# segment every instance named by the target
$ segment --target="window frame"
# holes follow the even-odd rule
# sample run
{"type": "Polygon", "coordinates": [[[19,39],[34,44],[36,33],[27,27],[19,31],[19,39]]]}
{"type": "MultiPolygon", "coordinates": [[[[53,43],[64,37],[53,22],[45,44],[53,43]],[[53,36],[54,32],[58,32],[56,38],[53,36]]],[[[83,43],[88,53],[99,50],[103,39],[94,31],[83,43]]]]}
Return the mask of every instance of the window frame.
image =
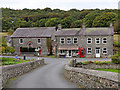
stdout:
{"type": "Polygon", "coordinates": [[[39,39],[37,39],[37,42],[38,44],[41,44],[41,39],[40,39],[40,43],[38,41],[39,39]]]}
{"type": "Polygon", "coordinates": [[[108,52],[106,47],[103,47],[102,50],[103,55],[104,54],[107,54],[108,52]],[[107,53],[103,53],[105,50],[106,52],[107,53]],[[106,50],[103,49],[106,48],[106,50]]]}
{"type": "Polygon", "coordinates": [[[87,48],[87,54],[92,54],[92,48],[90,47],[87,48]],[[91,48],[91,53],[88,53],[88,51],[90,51],[90,50],[88,50],[88,48],[91,48]]]}
{"type": "Polygon", "coordinates": [[[72,44],[72,40],[71,37],[67,37],[67,44],[72,44]],[[70,39],[70,43],[68,43],[68,39],[70,39]]]}
{"type": "Polygon", "coordinates": [[[78,38],[76,37],[74,37],[73,40],[73,44],[78,44],[78,38]],[[74,39],[77,38],[77,43],[74,43],[75,40],[74,39]]]}
{"type": "Polygon", "coordinates": [[[60,44],[65,44],[65,38],[63,37],[61,37],[60,40],[60,44]],[[61,41],[62,38],[64,39],[64,43],[61,43],[62,39],[61,41]]]}
{"type": "Polygon", "coordinates": [[[97,37],[95,39],[95,43],[98,44],[100,44],[100,39],[101,38],[97,37]],[[97,40],[96,39],[99,38],[99,43],[96,43],[97,40]]]}
{"type": "Polygon", "coordinates": [[[87,44],[92,44],[92,38],[90,37],[88,37],[87,40],[87,44]],[[89,38],[91,39],[91,43],[88,43],[89,39],[88,41],[89,38]]]}
{"type": "Polygon", "coordinates": [[[20,40],[19,38],[19,43],[21,44],[25,43],[24,42],[24,39],[21,38],[20,40]],[[22,39],[22,43],[21,42],[22,39]]]}
{"type": "Polygon", "coordinates": [[[107,44],[107,38],[108,37],[103,37],[102,39],[102,43],[105,44],[107,44]],[[106,38],[106,42],[106,43],[104,43],[105,39],[104,41],[103,39],[106,38]]]}

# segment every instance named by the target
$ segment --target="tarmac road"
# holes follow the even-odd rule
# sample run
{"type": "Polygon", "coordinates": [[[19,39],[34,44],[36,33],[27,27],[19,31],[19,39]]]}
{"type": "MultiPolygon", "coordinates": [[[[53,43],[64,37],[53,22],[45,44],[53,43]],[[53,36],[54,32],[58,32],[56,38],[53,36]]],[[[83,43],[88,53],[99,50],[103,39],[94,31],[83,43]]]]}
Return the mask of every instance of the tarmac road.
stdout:
{"type": "MultiPolygon", "coordinates": [[[[16,79],[9,82],[6,88],[77,88],[77,86],[71,82],[65,79],[63,73],[64,69],[64,65],[68,63],[70,59],[62,58],[63,59],[59,58],[45,58],[45,63],[48,65],[45,65],[36,69],[33,70],[28,73],[25,74],[16,79]]],[[[76,61],[84,61],[89,60],[93,61],[97,59],[88,59],[82,58],[84,59],[79,59],[76,61]]],[[[98,59],[101,61],[110,61],[110,59],[98,59]]],[[[28,57],[28,59],[31,58],[37,58],[35,57],[28,57]]],[[[13,57],[12,55],[11,57],[13,57]]]]}

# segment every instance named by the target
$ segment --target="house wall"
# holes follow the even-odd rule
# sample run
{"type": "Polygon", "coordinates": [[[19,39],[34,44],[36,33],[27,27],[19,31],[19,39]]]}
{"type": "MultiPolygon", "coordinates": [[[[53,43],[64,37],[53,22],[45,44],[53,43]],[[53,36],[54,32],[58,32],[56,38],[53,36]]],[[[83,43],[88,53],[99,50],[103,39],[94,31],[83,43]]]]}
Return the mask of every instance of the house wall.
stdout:
{"type": "MultiPolygon", "coordinates": [[[[20,47],[28,47],[28,44],[27,44],[30,40],[32,43],[32,48],[42,47],[41,48],[41,55],[45,55],[49,54],[47,47],[47,46],[46,42],[47,38],[40,38],[41,40],[41,44],[38,44],[37,42],[39,38],[13,38],[12,42],[13,40],[12,44],[15,48],[16,51],[14,52],[19,55],[20,53],[20,47]],[[23,44],[21,44],[19,43],[19,39],[24,39],[23,44]]],[[[52,44],[50,43],[49,43],[50,45],[52,44]]]]}
{"type": "MultiPolygon", "coordinates": [[[[56,37],[56,41],[57,39],[56,43],[58,44],[58,47],[63,45],[67,45],[68,47],[72,45],[73,46],[77,46],[81,47],[79,48],[84,47],[85,51],[85,57],[92,58],[96,57],[95,51],[96,47],[100,47],[100,57],[103,58],[110,58],[111,56],[112,54],[113,56],[113,36],[65,36],[64,35],[65,40],[65,44],[60,44],[60,38],[64,36],[60,36],[58,37],[56,37]],[[73,37],[78,37],[78,44],[73,44],[73,37]],[[67,37],[71,37],[72,41],[72,43],[71,44],[67,44],[67,37]],[[87,54],[87,48],[90,47],[92,48],[92,54],[87,54]],[[87,38],[90,37],[92,38],[92,43],[91,44],[87,44],[87,38]],[[102,38],[105,37],[107,38],[107,44],[103,44],[102,42],[102,38]],[[105,47],[107,48],[107,54],[103,54],[102,52],[102,48],[105,47]],[[100,39],[100,44],[96,44],[95,42],[95,38],[96,38],[99,37],[100,39]]],[[[57,49],[57,52],[60,53],[60,50],[57,49]]]]}

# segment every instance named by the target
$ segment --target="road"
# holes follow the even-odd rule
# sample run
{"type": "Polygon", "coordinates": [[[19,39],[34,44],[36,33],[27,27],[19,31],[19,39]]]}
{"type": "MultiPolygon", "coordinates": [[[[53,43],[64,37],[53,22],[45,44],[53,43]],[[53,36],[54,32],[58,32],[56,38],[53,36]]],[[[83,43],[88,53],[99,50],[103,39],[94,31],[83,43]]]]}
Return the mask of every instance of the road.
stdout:
{"type": "MultiPolygon", "coordinates": [[[[68,57],[67,59],[63,58],[65,59],[55,58],[45,58],[46,65],[43,66],[33,70],[28,73],[25,74],[16,79],[9,82],[7,86],[7,88],[77,88],[77,86],[64,78],[63,73],[65,63],[66,65],[69,61],[68,57]]],[[[88,59],[82,58],[84,59],[79,59],[76,61],[92,60],[92,61],[97,59],[88,59]]],[[[100,59],[98,60],[104,61],[106,60],[107,61],[111,60],[109,59],[100,59]]],[[[28,57],[28,59],[31,58],[36,58],[34,57],[28,57]]]]}

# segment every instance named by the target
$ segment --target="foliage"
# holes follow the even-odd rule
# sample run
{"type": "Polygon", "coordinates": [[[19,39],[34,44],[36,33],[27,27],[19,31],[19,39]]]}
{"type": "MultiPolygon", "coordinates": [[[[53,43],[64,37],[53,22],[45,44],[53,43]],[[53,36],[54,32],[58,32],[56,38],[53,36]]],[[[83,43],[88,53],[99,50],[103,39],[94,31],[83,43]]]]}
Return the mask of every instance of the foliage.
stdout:
{"type": "Polygon", "coordinates": [[[76,65],[87,64],[111,64],[113,62],[109,61],[86,61],[84,62],[77,62],[76,65]]]}
{"type": "Polygon", "coordinates": [[[13,54],[15,51],[16,50],[12,47],[6,47],[5,51],[6,49],[6,53],[8,53],[8,52],[13,54]]]}
{"type": "Polygon", "coordinates": [[[113,72],[120,73],[120,69],[97,69],[95,70],[106,71],[113,72]]]}
{"type": "Polygon", "coordinates": [[[93,22],[92,26],[95,27],[109,27],[110,23],[116,21],[117,19],[117,14],[112,12],[109,12],[105,13],[101,15],[96,17],[93,21],[93,22]]]}
{"type": "Polygon", "coordinates": [[[112,56],[111,55],[112,62],[116,64],[120,64],[120,54],[116,54],[112,56]]]}
{"type": "MultiPolygon", "coordinates": [[[[20,9],[14,10],[16,9],[5,8],[1,8],[2,10],[2,30],[4,31],[8,31],[10,29],[16,30],[16,28],[25,27],[41,27],[52,26],[56,26],[58,22],[53,19],[54,18],[60,19],[59,23],[61,22],[63,28],[78,27],[81,25],[76,25],[81,21],[77,21],[80,20],[85,21],[87,27],[91,27],[94,26],[96,27],[101,26],[108,27],[110,22],[113,21],[111,22],[118,20],[116,19],[118,12],[118,10],[116,9],[107,9],[103,10],[97,9],[87,9],[89,10],[82,9],[84,10],[71,9],[67,11],[58,9],[52,9],[48,7],[44,9],[29,9],[25,8],[21,10],[20,9]],[[49,20],[52,20],[50,19],[54,20],[51,23],[49,20]],[[49,21],[46,25],[44,24],[48,21],[49,21]]],[[[120,30],[116,27],[120,24],[116,24],[115,22],[115,31],[119,32],[118,31],[120,30]]]]}
{"type": "Polygon", "coordinates": [[[60,25],[60,19],[58,18],[52,18],[46,22],[45,25],[47,27],[57,27],[58,25],[59,23],[60,25]]]}
{"type": "Polygon", "coordinates": [[[120,46],[120,42],[115,41],[112,43],[116,46],[120,46]]]}
{"type": "Polygon", "coordinates": [[[72,28],[78,28],[82,27],[83,21],[81,20],[76,20],[78,21],[74,21],[71,25],[72,28]]]}
{"type": "Polygon", "coordinates": [[[120,19],[119,19],[115,21],[114,26],[114,31],[118,33],[120,33],[120,19]]]}
{"type": "Polygon", "coordinates": [[[87,14],[85,18],[85,26],[88,27],[92,27],[93,20],[98,16],[100,15],[100,13],[92,12],[88,14],[87,14]]]}
{"type": "Polygon", "coordinates": [[[32,60],[27,60],[19,59],[19,61],[15,59],[17,58],[9,58],[4,57],[0,58],[1,61],[2,59],[2,65],[9,65],[18,64],[31,61],[32,60]],[[15,62],[15,60],[16,60],[16,61],[15,62]]]}
{"type": "Polygon", "coordinates": [[[9,29],[8,31],[8,35],[12,35],[14,31],[13,29],[9,29]]]}

